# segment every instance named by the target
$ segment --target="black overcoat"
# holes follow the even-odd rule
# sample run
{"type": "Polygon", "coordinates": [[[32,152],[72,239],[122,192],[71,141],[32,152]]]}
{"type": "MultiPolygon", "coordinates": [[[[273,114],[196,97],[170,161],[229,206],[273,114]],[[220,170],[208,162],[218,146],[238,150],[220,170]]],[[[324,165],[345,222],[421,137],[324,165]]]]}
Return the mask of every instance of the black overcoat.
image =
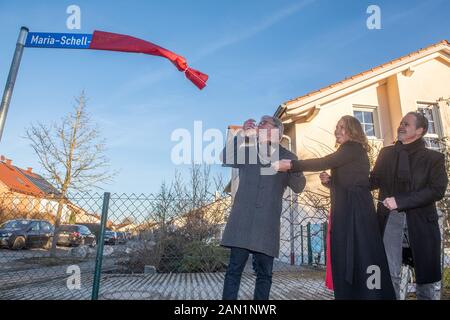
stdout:
{"type": "MultiPolygon", "coordinates": [[[[398,206],[397,210],[406,212],[410,245],[414,262],[416,282],[422,284],[436,282],[441,280],[441,238],[436,207],[436,202],[444,197],[448,182],[448,178],[445,166],[445,158],[443,154],[423,147],[417,149],[409,155],[409,160],[411,180],[410,192],[399,194],[394,193],[394,182],[397,163],[397,153],[393,145],[382,148],[370,177],[371,189],[379,189],[379,199],[383,200],[388,197],[394,197],[398,206]]],[[[384,231],[389,211],[384,205],[378,202],[377,211],[381,230],[384,231]]]]}
{"type": "Polygon", "coordinates": [[[335,299],[395,299],[395,295],[390,277],[389,270],[381,235],[378,225],[375,208],[369,186],[369,178],[370,166],[367,153],[359,142],[348,141],[340,146],[336,152],[323,158],[293,161],[293,171],[320,171],[331,169],[331,212],[332,218],[330,234],[331,258],[331,264],[335,299]],[[373,275],[379,274],[378,285],[368,287],[368,283],[373,285],[377,284],[373,275]]]}

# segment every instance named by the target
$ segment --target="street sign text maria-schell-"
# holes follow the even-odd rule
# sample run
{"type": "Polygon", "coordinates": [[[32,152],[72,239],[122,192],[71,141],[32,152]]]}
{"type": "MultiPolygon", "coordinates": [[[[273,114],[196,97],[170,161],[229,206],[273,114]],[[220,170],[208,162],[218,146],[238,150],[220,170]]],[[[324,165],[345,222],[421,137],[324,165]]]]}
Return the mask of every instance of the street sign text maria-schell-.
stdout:
{"type": "Polygon", "coordinates": [[[26,40],[25,47],[53,48],[80,49],[88,49],[92,38],[92,34],[85,34],[63,33],[41,33],[29,32],[26,40]]]}

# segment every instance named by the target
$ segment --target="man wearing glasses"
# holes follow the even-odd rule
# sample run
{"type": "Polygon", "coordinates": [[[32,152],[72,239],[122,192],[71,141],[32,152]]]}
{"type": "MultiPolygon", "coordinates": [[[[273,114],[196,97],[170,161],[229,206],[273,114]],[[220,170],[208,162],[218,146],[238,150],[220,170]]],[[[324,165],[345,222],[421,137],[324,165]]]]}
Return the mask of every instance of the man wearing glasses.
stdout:
{"type": "Polygon", "coordinates": [[[241,276],[250,254],[254,256],[254,265],[256,273],[256,281],[254,293],[254,300],[268,300],[272,282],[272,271],[274,257],[278,257],[279,253],[280,233],[280,220],[282,208],[282,197],[288,185],[295,193],[301,192],[305,185],[305,178],[302,173],[277,172],[271,167],[271,163],[283,159],[298,159],[295,155],[280,145],[280,141],[283,135],[283,124],[278,118],[264,115],[257,126],[252,118],[244,122],[243,128],[234,138],[229,141],[222,153],[223,166],[238,168],[239,172],[239,185],[222,239],[221,245],[231,249],[230,260],[226,272],[223,293],[223,300],[237,300],[241,280],[241,276]]]}

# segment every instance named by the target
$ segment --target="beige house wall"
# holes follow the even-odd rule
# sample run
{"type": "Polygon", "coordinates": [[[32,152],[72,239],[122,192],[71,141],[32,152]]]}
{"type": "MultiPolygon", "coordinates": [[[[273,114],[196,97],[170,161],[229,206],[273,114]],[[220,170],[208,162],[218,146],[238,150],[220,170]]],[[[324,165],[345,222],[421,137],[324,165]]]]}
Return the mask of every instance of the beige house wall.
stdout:
{"type": "MultiPolygon", "coordinates": [[[[398,74],[399,91],[402,105],[401,104],[402,115],[408,112],[417,110],[417,102],[435,103],[440,98],[450,98],[450,67],[449,63],[438,58],[420,64],[412,67],[413,73],[409,77],[403,74],[398,74]]],[[[440,124],[443,131],[443,136],[448,136],[450,132],[450,123],[448,120],[448,112],[449,106],[440,107],[440,124]]],[[[400,117],[395,119],[397,123],[400,122],[400,117]]]]}
{"type": "MultiPolygon", "coordinates": [[[[377,139],[372,139],[374,143],[384,146],[390,145],[396,140],[396,131],[402,117],[409,111],[416,111],[418,102],[436,103],[440,98],[450,99],[450,67],[447,62],[438,58],[423,62],[417,65],[411,64],[412,73],[399,72],[377,82],[347,93],[333,100],[326,102],[319,106],[320,110],[317,115],[308,122],[297,122],[289,126],[286,134],[290,136],[293,142],[294,150],[300,159],[305,159],[319,157],[332,153],[335,149],[334,128],[339,119],[345,115],[353,115],[354,108],[372,108],[376,110],[377,139]]],[[[448,136],[450,132],[450,106],[445,102],[441,102],[439,110],[439,124],[442,129],[442,136],[448,136]]],[[[307,189],[314,190],[321,187],[317,173],[306,173],[307,179],[307,189]]]]}
{"type": "MultiPolygon", "coordinates": [[[[0,221],[19,218],[46,218],[50,219],[55,217],[56,215],[59,204],[57,200],[41,198],[12,191],[3,183],[0,181],[0,221]]],[[[70,215],[75,211],[77,222],[99,222],[99,219],[95,219],[91,216],[87,215],[85,211],[81,208],[77,210],[73,209],[67,204],[63,204],[61,219],[61,222],[66,223],[69,221],[70,215]]]]}

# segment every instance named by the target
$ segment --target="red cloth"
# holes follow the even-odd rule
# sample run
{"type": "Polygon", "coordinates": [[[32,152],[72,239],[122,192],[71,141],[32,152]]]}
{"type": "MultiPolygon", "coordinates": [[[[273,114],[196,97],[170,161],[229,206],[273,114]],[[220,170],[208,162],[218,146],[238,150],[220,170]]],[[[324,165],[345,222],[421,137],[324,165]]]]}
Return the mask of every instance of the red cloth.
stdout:
{"type": "Polygon", "coordinates": [[[326,273],[325,284],[328,289],[333,290],[334,290],[332,277],[331,260],[330,236],[331,224],[331,213],[330,211],[327,233],[327,237],[326,241],[327,245],[326,254],[326,273]]]}
{"type": "Polygon", "coordinates": [[[91,49],[141,53],[163,57],[168,59],[176,66],[179,71],[185,72],[186,77],[196,85],[199,89],[203,89],[206,85],[209,76],[197,70],[189,68],[185,58],[171,51],[150,42],[130,36],[119,34],[100,31],[94,31],[89,48],[91,49]]]}

